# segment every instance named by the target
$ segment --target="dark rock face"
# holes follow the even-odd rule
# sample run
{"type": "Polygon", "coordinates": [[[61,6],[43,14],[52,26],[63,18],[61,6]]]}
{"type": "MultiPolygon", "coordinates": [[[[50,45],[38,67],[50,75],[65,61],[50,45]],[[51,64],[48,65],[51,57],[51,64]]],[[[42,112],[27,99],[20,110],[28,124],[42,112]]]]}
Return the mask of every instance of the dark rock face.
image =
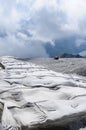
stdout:
{"type": "Polygon", "coordinates": [[[4,106],[4,104],[0,102],[0,122],[1,124],[2,117],[4,106]]]}
{"type": "Polygon", "coordinates": [[[0,67],[3,69],[5,69],[5,66],[1,63],[0,62],[0,67]]]}
{"type": "Polygon", "coordinates": [[[31,129],[30,129],[27,127],[22,127],[22,130],[70,130],[69,126],[62,126],[64,127],[60,126],[58,127],[51,127],[45,128],[47,127],[43,128],[31,129]]]}
{"type": "Polygon", "coordinates": [[[80,130],[80,128],[82,128],[86,127],[86,125],[85,120],[81,121],[77,122],[79,121],[77,121],[66,124],[68,125],[60,126],[54,126],[50,127],[36,128],[31,128],[33,129],[23,126],[22,126],[21,130],[80,130]]]}
{"type": "Polygon", "coordinates": [[[55,127],[45,128],[38,129],[41,130],[70,130],[69,127],[70,126],[63,126],[65,127],[60,126],[59,127],[55,127]]]}
{"type": "Polygon", "coordinates": [[[63,58],[84,58],[78,54],[76,55],[64,53],[64,54],[60,56],[63,58]]]}

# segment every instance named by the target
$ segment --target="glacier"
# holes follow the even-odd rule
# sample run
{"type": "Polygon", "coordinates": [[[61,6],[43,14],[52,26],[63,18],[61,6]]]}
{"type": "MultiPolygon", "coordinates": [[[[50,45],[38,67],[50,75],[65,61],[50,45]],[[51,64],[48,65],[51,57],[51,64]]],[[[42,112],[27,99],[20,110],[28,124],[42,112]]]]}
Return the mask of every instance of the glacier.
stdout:
{"type": "Polygon", "coordinates": [[[86,124],[86,79],[84,76],[80,76],[75,74],[64,74],[59,72],[55,72],[51,70],[48,70],[46,67],[32,63],[28,61],[19,60],[13,57],[3,56],[4,57],[0,57],[0,61],[5,67],[5,69],[0,68],[0,124],[0,130],[31,130],[44,129],[42,128],[49,130],[54,127],[59,129],[57,130],[85,130],[86,124]]]}

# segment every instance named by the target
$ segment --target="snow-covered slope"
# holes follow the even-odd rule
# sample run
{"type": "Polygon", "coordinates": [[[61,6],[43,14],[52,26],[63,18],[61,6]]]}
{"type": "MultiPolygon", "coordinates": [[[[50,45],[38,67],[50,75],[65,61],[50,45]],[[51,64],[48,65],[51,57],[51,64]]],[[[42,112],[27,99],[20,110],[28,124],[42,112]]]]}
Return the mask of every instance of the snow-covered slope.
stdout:
{"type": "Polygon", "coordinates": [[[5,70],[0,69],[0,120],[4,130],[17,130],[18,128],[23,130],[40,127],[57,126],[61,125],[66,124],[71,121],[79,118],[81,119],[85,117],[86,115],[86,79],[83,77],[78,76],[74,75],[70,75],[59,73],[57,73],[53,71],[48,70],[42,66],[38,66],[29,62],[30,61],[23,61],[10,57],[1,57],[0,59],[4,66],[5,66],[5,70]]]}
{"type": "Polygon", "coordinates": [[[53,59],[55,58],[34,58],[30,59],[31,62],[37,64],[38,65],[42,65],[51,70],[52,70],[56,72],[67,73],[72,73],[73,74],[74,73],[79,75],[86,76],[86,58],[61,58],[58,60],[53,59]]]}

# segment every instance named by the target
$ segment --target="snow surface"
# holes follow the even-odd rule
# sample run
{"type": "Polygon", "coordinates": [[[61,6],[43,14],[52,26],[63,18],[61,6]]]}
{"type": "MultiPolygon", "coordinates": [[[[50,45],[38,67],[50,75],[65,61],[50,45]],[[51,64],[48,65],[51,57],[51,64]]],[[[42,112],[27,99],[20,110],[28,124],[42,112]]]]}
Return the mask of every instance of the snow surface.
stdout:
{"type": "Polygon", "coordinates": [[[82,128],[79,130],[86,130],[86,128],[82,128]]]}
{"type": "Polygon", "coordinates": [[[33,58],[29,60],[31,61],[31,62],[36,64],[45,66],[47,68],[56,72],[68,73],[72,73],[73,75],[73,73],[78,74],[84,76],[86,76],[86,58],[61,58],[58,60],[53,59],[55,58],[33,58]]]}
{"type": "Polygon", "coordinates": [[[52,125],[52,122],[55,122],[56,124],[60,124],[60,123],[70,119],[72,118],[76,118],[78,114],[79,117],[85,116],[86,112],[86,81],[85,77],[72,74],[65,74],[59,73],[46,69],[45,67],[36,65],[27,61],[18,60],[12,57],[1,57],[0,60],[4,65],[7,68],[4,70],[0,69],[0,101],[1,123],[3,127],[3,129],[8,130],[17,130],[17,128],[21,128],[23,126],[27,126],[28,128],[32,128],[36,127],[37,124],[38,126],[45,125],[52,125]]]}

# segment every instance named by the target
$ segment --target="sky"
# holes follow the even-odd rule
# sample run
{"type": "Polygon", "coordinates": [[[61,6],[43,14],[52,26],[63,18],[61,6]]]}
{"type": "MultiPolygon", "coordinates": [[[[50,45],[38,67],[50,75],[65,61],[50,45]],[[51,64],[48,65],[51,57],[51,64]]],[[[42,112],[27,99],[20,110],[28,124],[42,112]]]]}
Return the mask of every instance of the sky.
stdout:
{"type": "Polygon", "coordinates": [[[57,40],[61,39],[65,37],[68,38],[73,35],[77,36],[77,35],[81,37],[75,40],[75,42],[76,46],[80,46],[82,44],[86,44],[86,40],[83,38],[86,37],[86,0],[13,0],[0,0],[0,56],[5,55],[10,55],[20,57],[36,57],[41,56],[45,57],[49,56],[45,49],[44,45],[48,43],[48,42],[54,46],[54,41],[57,40]]]}

